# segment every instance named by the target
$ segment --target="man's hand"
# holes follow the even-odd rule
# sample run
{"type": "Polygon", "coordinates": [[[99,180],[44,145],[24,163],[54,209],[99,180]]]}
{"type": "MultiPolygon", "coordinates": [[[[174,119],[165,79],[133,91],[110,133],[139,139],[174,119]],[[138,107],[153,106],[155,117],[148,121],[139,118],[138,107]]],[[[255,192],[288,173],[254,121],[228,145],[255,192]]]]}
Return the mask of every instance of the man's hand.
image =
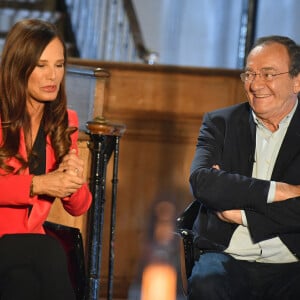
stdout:
{"type": "Polygon", "coordinates": [[[293,198],[298,197],[300,197],[300,185],[293,185],[281,182],[276,182],[276,188],[274,202],[283,201],[293,198]]]}
{"type": "Polygon", "coordinates": [[[216,213],[219,218],[220,219],[225,222],[238,224],[240,225],[244,224],[242,222],[242,217],[241,210],[225,210],[227,211],[220,212],[216,212],[216,213]]]}

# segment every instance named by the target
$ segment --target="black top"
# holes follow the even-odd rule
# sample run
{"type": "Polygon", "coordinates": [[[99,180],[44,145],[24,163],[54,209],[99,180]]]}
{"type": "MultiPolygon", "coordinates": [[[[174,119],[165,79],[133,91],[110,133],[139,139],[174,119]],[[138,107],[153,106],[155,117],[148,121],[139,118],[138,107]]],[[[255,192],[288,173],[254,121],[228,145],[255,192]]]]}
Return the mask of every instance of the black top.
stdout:
{"type": "Polygon", "coordinates": [[[43,174],[45,173],[46,165],[46,135],[45,137],[43,122],[41,122],[32,150],[30,155],[29,156],[29,166],[30,174],[39,175],[43,174]]]}

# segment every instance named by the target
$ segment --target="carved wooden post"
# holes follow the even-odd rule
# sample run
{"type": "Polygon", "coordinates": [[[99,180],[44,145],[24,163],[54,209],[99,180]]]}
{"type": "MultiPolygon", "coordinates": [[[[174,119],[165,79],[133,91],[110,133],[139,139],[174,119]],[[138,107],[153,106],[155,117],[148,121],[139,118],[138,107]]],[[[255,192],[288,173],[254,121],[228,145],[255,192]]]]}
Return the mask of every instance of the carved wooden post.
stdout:
{"type": "Polygon", "coordinates": [[[92,155],[91,175],[90,182],[90,187],[93,198],[92,206],[89,212],[88,225],[88,247],[87,251],[88,259],[88,273],[86,293],[86,300],[98,300],[99,294],[99,289],[102,251],[102,239],[104,216],[105,193],[106,187],[106,176],[107,164],[113,152],[114,154],[114,160],[112,186],[112,201],[110,234],[109,265],[108,299],[112,299],[113,274],[114,254],[114,250],[113,245],[114,241],[117,187],[118,160],[119,150],[119,141],[125,130],[125,126],[121,124],[114,124],[107,121],[102,117],[97,117],[92,121],[87,122],[87,127],[91,138],[90,147],[92,155]]]}

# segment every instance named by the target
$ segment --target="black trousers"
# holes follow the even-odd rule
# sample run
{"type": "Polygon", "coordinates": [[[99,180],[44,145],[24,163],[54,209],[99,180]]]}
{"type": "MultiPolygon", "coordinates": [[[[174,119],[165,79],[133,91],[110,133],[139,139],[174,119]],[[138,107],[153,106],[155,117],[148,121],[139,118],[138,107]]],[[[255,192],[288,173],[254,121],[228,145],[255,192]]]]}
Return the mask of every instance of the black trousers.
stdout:
{"type": "Polygon", "coordinates": [[[75,295],[69,277],[65,252],[59,242],[50,236],[39,234],[14,234],[12,235],[6,235],[0,238],[0,299],[3,300],[55,300],[75,300],[75,295]]]}
{"type": "Polygon", "coordinates": [[[295,300],[300,300],[300,262],[279,264],[261,263],[237,260],[226,254],[222,253],[206,253],[201,255],[199,260],[195,262],[188,284],[189,300],[198,300],[202,299],[209,300],[295,300]]]}

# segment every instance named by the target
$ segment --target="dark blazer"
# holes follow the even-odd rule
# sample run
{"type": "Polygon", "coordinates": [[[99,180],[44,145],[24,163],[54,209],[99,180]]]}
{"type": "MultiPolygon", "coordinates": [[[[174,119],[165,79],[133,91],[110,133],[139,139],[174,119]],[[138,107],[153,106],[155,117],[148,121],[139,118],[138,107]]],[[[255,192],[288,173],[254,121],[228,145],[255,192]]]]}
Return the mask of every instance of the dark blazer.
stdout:
{"type": "MultiPolygon", "coordinates": [[[[201,204],[198,216],[193,227],[196,233],[195,246],[201,249],[210,249],[224,250],[229,244],[232,234],[238,225],[224,222],[216,216],[215,211],[220,211],[234,209],[245,209],[249,229],[253,241],[257,242],[278,236],[294,254],[300,257],[300,198],[294,198],[286,201],[267,204],[267,197],[270,185],[270,181],[251,178],[254,159],[255,147],[256,125],[253,120],[251,109],[248,103],[243,103],[226,108],[214,111],[206,114],[201,127],[195,154],[191,168],[190,182],[194,196],[201,204]],[[216,164],[220,166],[221,171],[211,168],[216,164]]],[[[300,184],[300,105],[298,105],[280,149],[272,174],[272,180],[295,184],[300,184]]]]}

